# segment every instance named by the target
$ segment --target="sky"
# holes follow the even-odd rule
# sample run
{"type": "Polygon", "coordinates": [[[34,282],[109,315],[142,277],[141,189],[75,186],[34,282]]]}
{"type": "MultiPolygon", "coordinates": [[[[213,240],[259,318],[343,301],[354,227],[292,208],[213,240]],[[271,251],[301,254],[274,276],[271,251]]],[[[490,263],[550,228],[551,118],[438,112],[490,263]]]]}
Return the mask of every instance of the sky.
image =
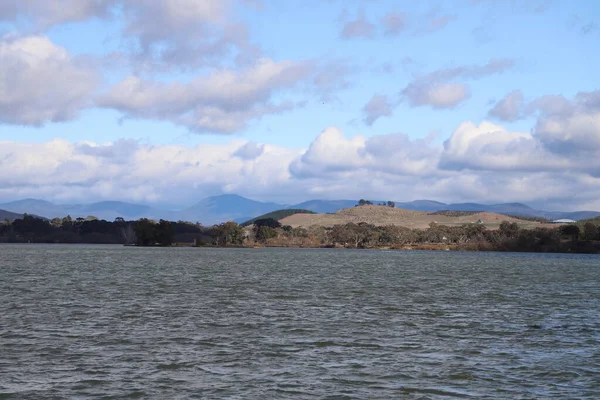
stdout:
{"type": "Polygon", "coordinates": [[[428,199],[446,202],[520,202],[550,210],[600,210],[600,2],[593,0],[469,0],[416,2],[389,0],[3,0],[0,4],[0,203],[32,197],[60,203],[86,203],[104,200],[119,200],[174,208],[188,206],[207,196],[232,193],[258,200],[292,204],[311,199],[370,199],[404,201],[428,199]]]}

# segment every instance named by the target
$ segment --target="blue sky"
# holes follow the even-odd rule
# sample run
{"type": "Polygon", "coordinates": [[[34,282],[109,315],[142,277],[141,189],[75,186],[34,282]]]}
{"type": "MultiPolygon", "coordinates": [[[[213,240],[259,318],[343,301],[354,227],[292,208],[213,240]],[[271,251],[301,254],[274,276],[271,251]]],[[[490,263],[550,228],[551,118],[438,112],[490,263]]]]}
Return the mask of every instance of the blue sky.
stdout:
{"type": "Polygon", "coordinates": [[[292,202],[316,198],[390,198],[403,201],[425,198],[443,201],[524,202],[548,208],[600,208],[600,80],[597,72],[600,66],[600,4],[594,1],[486,0],[402,2],[378,0],[269,1],[265,0],[66,0],[48,3],[42,0],[8,0],[0,6],[0,169],[0,202],[29,196],[61,202],[112,199],[158,204],[185,205],[212,194],[235,193],[258,199],[292,202]]]}

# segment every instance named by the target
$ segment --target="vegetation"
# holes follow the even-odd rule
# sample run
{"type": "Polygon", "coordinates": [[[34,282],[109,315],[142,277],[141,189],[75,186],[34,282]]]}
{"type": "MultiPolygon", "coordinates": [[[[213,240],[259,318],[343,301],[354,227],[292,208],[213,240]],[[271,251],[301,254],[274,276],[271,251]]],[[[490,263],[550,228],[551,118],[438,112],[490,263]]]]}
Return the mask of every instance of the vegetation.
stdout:
{"type": "Polygon", "coordinates": [[[118,243],[145,246],[168,246],[178,242],[199,245],[230,246],[332,247],[365,248],[423,248],[469,250],[600,253],[600,218],[554,228],[523,229],[516,223],[502,222],[497,229],[491,230],[480,224],[466,224],[462,226],[446,226],[433,223],[426,229],[411,229],[395,225],[379,226],[363,223],[348,223],[331,227],[313,226],[308,228],[283,226],[273,218],[261,218],[256,220],[251,228],[242,226],[234,222],[227,222],[209,227],[181,221],[173,222],[162,220],[157,222],[147,219],[128,221],[119,218],[111,222],[90,217],[73,219],[69,216],[49,221],[26,215],[11,222],[7,220],[0,224],[0,242],[35,243],[118,243]]]}
{"type": "MultiPolygon", "coordinates": [[[[445,210],[441,210],[434,212],[428,213],[428,215],[439,215],[451,217],[458,217],[469,216],[477,214],[484,211],[467,211],[445,210]]],[[[511,218],[516,219],[533,222],[545,223],[549,223],[551,221],[543,217],[529,216],[513,214],[500,213],[500,214],[511,218]]]]}
{"type": "Polygon", "coordinates": [[[282,209],[265,214],[249,220],[240,225],[244,227],[254,225],[256,220],[265,219],[273,219],[278,221],[289,216],[296,214],[314,214],[314,212],[309,210],[301,209],[282,209]]]}
{"type": "Polygon", "coordinates": [[[532,216],[513,214],[508,214],[504,213],[503,215],[516,219],[527,221],[543,223],[549,223],[552,221],[548,219],[543,217],[532,216]]]}
{"type": "Polygon", "coordinates": [[[210,231],[199,224],[193,224],[181,221],[173,222],[162,220],[157,222],[147,219],[141,219],[137,221],[125,221],[121,217],[112,222],[98,219],[94,217],[72,219],[69,215],[64,218],[55,218],[49,221],[24,214],[22,218],[0,224],[0,242],[21,243],[77,243],[112,244],[125,244],[145,246],[156,245],[168,246],[175,242],[198,242],[202,243],[210,241],[210,231]]]}
{"type": "MultiPolygon", "coordinates": [[[[368,200],[360,199],[356,205],[357,206],[373,205],[374,203],[368,200]]],[[[386,201],[388,202],[382,202],[377,205],[381,205],[379,206],[385,206],[393,208],[395,207],[395,202],[391,201],[386,201]]]]}
{"type": "Polygon", "coordinates": [[[470,216],[479,213],[479,211],[465,211],[445,210],[439,210],[441,211],[431,212],[427,214],[430,215],[438,215],[452,217],[457,217],[470,216]]]}

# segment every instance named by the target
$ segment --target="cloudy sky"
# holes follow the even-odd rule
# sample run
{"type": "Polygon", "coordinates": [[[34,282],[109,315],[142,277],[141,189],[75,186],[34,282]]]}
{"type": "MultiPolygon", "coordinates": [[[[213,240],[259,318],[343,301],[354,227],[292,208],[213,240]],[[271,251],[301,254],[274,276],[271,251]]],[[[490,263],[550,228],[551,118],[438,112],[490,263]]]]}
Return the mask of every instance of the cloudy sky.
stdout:
{"type": "Polygon", "coordinates": [[[88,202],[111,199],[181,208],[211,194],[234,193],[257,199],[291,203],[311,199],[371,198],[404,201],[427,199],[449,202],[523,202],[548,209],[600,209],[600,2],[593,0],[484,0],[403,2],[392,0],[1,0],[0,5],[0,202],[32,197],[58,202],[88,202]]]}

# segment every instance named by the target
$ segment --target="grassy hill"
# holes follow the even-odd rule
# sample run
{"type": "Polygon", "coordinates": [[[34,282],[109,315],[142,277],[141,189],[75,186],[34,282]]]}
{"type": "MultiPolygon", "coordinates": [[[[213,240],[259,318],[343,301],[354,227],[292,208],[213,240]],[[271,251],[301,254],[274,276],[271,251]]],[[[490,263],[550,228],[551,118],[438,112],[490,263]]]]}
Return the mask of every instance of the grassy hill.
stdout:
{"type": "Polygon", "coordinates": [[[460,226],[466,224],[482,223],[486,227],[490,229],[496,229],[502,221],[514,222],[523,228],[543,227],[545,225],[538,222],[520,219],[495,213],[481,212],[452,211],[437,213],[431,213],[373,205],[368,205],[344,209],[331,214],[295,214],[280,220],[281,224],[296,227],[300,226],[307,227],[314,225],[329,227],[351,223],[359,223],[364,222],[375,226],[392,225],[423,229],[427,228],[432,223],[449,226],[460,226]]]}
{"type": "Polygon", "coordinates": [[[278,221],[292,215],[299,214],[315,214],[315,212],[309,210],[303,209],[281,209],[258,216],[242,223],[241,226],[249,226],[253,224],[256,220],[271,218],[278,221]]]}

